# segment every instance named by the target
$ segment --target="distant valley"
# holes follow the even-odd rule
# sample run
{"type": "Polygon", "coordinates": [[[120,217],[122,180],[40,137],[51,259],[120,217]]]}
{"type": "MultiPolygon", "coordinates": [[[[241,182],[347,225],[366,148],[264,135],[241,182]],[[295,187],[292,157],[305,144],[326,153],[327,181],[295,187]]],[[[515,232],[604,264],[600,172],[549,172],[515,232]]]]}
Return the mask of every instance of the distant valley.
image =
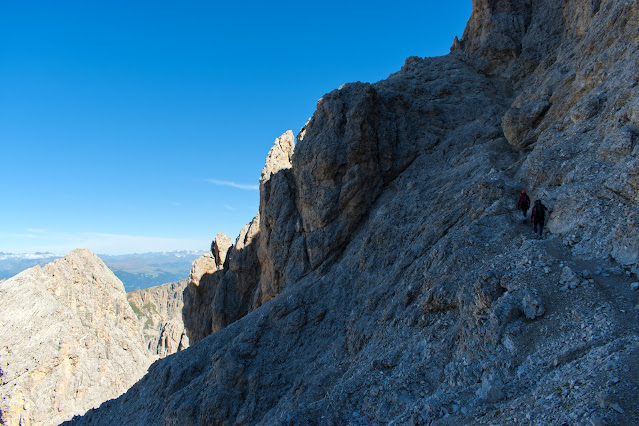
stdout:
{"type": "MultiPolygon", "coordinates": [[[[137,290],[171,282],[175,282],[188,277],[191,268],[192,262],[200,256],[203,252],[189,251],[175,251],[171,252],[157,252],[117,255],[99,255],[112,272],[123,282],[126,292],[137,290]]],[[[22,254],[6,253],[0,252],[0,280],[12,277],[25,270],[37,265],[43,266],[52,261],[61,257],[52,253],[44,252],[22,254]]]]}

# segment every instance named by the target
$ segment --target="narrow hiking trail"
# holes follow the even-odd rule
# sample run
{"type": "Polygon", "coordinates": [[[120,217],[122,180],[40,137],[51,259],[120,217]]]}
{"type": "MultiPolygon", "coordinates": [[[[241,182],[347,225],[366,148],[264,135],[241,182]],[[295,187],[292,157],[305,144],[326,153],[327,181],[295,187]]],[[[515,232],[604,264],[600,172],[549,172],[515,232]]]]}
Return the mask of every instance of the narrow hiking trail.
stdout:
{"type": "MultiPolygon", "coordinates": [[[[542,365],[546,374],[538,374],[535,381],[529,383],[533,390],[507,404],[513,413],[528,403],[533,406],[549,405],[558,410],[579,405],[581,399],[580,414],[575,413],[575,424],[639,424],[639,406],[637,397],[627,397],[639,394],[639,293],[631,285],[639,280],[617,264],[607,259],[588,259],[575,256],[570,248],[563,243],[560,237],[545,230],[541,240],[534,234],[530,223],[523,224],[517,215],[517,221],[511,229],[513,239],[521,238],[521,246],[528,255],[526,261],[535,280],[531,285],[539,290],[546,310],[544,317],[532,325],[527,337],[532,342],[526,351],[528,363],[542,365]],[[585,410],[589,423],[578,422],[585,410]]],[[[506,407],[501,407],[501,413],[486,423],[491,424],[498,420],[512,422],[513,418],[506,417],[506,407]]]]}
{"type": "Polygon", "coordinates": [[[568,267],[574,271],[579,282],[575,288],[571,288],[567,283],[558,286],[559,291],[571,295],[570,291],[584,285],[586,289],[584,296],[590,296],[592,300],[600,301],[600,307],[604,307],[606,303],[610,305],[615,320],[621,324],[630,333],[637,333],[639,329],[639,290],[632,290],[632,283],[639,282],[639,278],[633,276],[615,262],[607,259],[588,259],[575,256],[570,248],[563,244],[558,236],[551,234],[545,228],[543,237],[539,238],[532,230],[532,226],[529,222],[518,227],[524,237],[534,241],[537,246],[541,246],[548,255],[556,261],[556,265],[561,269],[568,267]]]}

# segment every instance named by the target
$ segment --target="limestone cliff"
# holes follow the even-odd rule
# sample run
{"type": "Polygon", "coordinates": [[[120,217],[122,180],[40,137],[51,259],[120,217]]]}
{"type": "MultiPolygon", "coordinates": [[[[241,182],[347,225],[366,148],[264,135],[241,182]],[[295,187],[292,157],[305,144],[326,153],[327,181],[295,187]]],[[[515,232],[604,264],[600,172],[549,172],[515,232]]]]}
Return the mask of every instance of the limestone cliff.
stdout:
{"type": "Polygon", "coordinates": [[[188,280],[176,282],[134,291],[127,294],[127,300],[135,313],[141,326],[148,349],[151,353],[160,357],[164,357],[188,347],[189,343],[182,317],[183,301],[183,292],[186,287],[188,280]]]}
{"type": "Polygon", "coordinates": [[[152,360],[144,347],[144,341],[134,314],[126,299],[123,285],[98,257],[86,250],[77,250],[43,267],[36,266],[0,283],[0,298],[2,305],[0,312],[0,419],[5,425],[57,424],[119,395],[135,383],[146,371],[152,360]]]}
{"type": "Polygon", "coordinates": [[[197,424],[638,424],[636,389],[639,385],[639,347],[636,280],[639,233],[637,138],[639,134],[639,4],[634,0],[477,0],[463,37],[454,41],[450,56],[435,58],[408,58],[400,71],[375,84],[351,83],[324,96],[298,138],[293,153],[289,133],[277,140],[268,158],[280,158],[282,166],[262,173],[259,213],[229,251],[227,264],[190,285],[190,302],[185,301],[185,325],[198,333],[195,346],[154,364],[147,375],[123,396],[87,414],[79,423],[106,424],[114,417],[130,423],[197,424]],[[545,239],[536,238],[513,208],[522,187],[551,208],[545,239]]]}
{"type": "Polygon", "coordinates": [[[212,244],[211,251],[194,262],[184,297],[185,303],[184,315],[185,325],[191,342],[195,342],[239,319],[265,302],[280,294],[285,285],[301,277],[309,268],[302,229],[302,222],[296,206],[294,180],[291,161],[295,138],[289,130],[276,140],[268,154],[260,179],[260,209],[255,218],[241,230],[235,244],[231,244],[231,239],[222,233],[217,234],[212,244]]]}

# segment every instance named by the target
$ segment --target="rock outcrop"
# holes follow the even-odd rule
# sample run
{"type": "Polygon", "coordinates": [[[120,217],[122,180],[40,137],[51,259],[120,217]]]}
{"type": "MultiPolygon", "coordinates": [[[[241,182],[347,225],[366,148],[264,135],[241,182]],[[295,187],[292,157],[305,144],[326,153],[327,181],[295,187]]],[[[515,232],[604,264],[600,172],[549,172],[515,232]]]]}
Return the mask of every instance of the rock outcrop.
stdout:
{"type": "Polygon", "coordinates": [[[152,360],[145,348],[143,337],[134,313],[127,301],[123,285],[98,257],[86,250],[75,250],[64,257],[42,267],[36,266],[0,283],[0,298],[2,305],[0,312],[0,421],[7,425],[20,425],[57,424],[121,394],[143,376],[152,360]]]}
{"type": "Polygon", "coordinates": [[[637,137],[639,125],[639,4],[634,0],[476,0],[464,37],[455,41],[450,55],[437,58],[408,58],[400,71],[375,84],[351,83],[322,97],[314,115],[300,133],[291,156],[291,134],[285,134],[275,143],[261,179],[260,211],[228,252],[228,265],[189,285],[190,305],[185,292],[185,325],[197,332],[196,345],[154,364],[147,375],[124,395],[87,414],[78,423],[104,424],[117,417],[130,423],[245,424],[638,424],[636,392],[639,382],[638,294],[632,291],[639,253],[637,137]],[[522,187],[550,207],[546,238],[539,240],[512,210],[522,187]]]}
{"type": "Polygon", "coordinates": [[[204,255],[194,263],[185,295],[184,320],[189,338],[192,343],[224,328],[279,294],[286,285],[298,279],[309,270],[309,265],[301,219],[296,203],[294,178],[291,163],[295,139],[292,132],[288,131],[276,139],[268,154],[260,179],[260,209],[254,219],[242,229],[234,245],[230,244],[231,239],[222,233],[217,234],[211,246],[211,252],[204,255]]]}
{"type": "Polygon", "coordinates": [[[183,304],[183,294],[189,280],[183,280],[176,282],[134,291],[127,294],[127,299],[137,317],[143,332],[147,347],[151,354],[164,357],[189,347],[189,343],[182,317],[183,304]]]}
{"type": "Polygon", "coordinates": [[[233,245],[231,238],[220,232],[216,236],[212,244],[211,251],[215,259],[215,261],[218,271],[224,268],[228,252],[228,251],[233,245]]]}
{"type": "Polygon", "coordinates": [[[278,138],[269,152],[260,179],[259,241],[257,251],[260,268],[259,292],[256,296],[256,307],[280,294],[287,283],[294,282],[310,269],[302,229],[302,222],[296,204],[294,176],[292,172],[292,157],[295,144],[295,139],[292,132],[288,131],[278,138]]]}

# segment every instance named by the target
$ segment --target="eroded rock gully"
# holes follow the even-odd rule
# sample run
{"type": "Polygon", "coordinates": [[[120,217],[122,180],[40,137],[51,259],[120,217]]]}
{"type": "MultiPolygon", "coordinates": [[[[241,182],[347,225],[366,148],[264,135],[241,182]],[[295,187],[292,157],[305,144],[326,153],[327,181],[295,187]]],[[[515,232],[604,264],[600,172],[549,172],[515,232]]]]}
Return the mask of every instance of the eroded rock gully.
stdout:
{"type": "Polygon", "coordinates": [[[260,181],[260,211],[243,230],[221,266],[212,251],[202,274],[194,273],[185,293],[185,322],[193,347],[154,363],[147,375],[124,395],[77,419],[77,423],[108,424],[114,417],[127,424],[380,424],[484,424],[507,423],[550,424],[631,424],[639,422],[636,395],[638,380],[637,294],[629,289],[637,268],[639,221],[636,141],[639,134],[639,7],[635,1],[477,0],[463,38],[455,41],[451,54],[441,58],[409,58],[399,72],[376,84],[351,83],[324,96],[293,147],[293,134],[286,133],[274,143],[260,181]],[[545,240],[536,240],[512,209],[522,187],[551,207],[545,240]]]}

